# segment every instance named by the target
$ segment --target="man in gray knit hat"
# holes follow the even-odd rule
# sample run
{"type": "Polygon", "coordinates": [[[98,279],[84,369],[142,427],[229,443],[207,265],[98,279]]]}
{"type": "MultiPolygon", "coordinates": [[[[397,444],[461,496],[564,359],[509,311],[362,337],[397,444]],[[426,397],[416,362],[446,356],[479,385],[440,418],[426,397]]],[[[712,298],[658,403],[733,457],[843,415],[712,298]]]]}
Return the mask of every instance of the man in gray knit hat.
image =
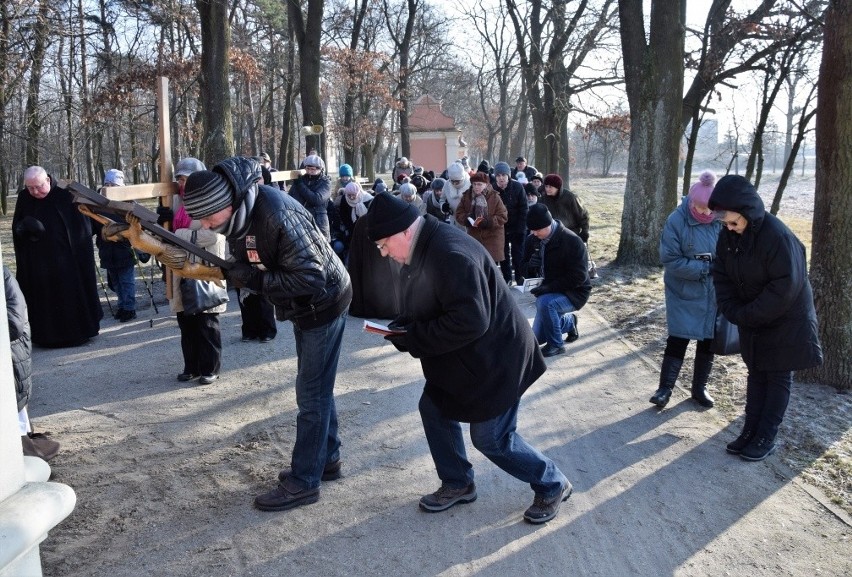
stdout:
{"type": "Polygon", "coordinates": [[[222,271],[227,281],[237,287],[264,296],[275,305],[279,320],[292,321],[299,359],[295,386],[298,409],[296,438],[290,468],[280,471],[276,488],[255,498],[255,507],[267,511],[280,511],[316,502],[319,498],[320,482],[340,478],[340,444],[333,390],[344,328],[352,293],[349,275],[309,212],[290,196],[273,187],[261,184],[261,166],[254,158],[233,157],[222,161],[210,171],[195,172],[188,178],[184,199],[187,212],[203,226],[227,236],[235,263],[232,268],[222,271]]]}

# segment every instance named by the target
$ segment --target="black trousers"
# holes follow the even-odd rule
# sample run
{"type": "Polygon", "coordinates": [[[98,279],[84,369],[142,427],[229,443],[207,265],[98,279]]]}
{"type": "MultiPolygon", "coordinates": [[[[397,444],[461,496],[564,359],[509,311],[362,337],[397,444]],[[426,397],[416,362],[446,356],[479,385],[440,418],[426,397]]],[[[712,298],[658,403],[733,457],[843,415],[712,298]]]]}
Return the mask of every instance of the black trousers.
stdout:
{"type": "Polygon", "coordinates": [[[184,368],[182,372],[197,375],[210,375],[219,374],[221,366],[221,355],[222,347],[218,313],[200,313],[192,315],[177,312],[177,319],[181,334],[181,345],[184,361],[184,368]]]}
{"type": "Polygon", "coordinates": [[[523,262],[525,238],[525,233],[521,232],[505,232],[504,255],[505,259],[500,264],[504,280],[508,283],[512,279],[514,274],[514,279],[518,284],[522,284],[523,280],[523,262]]]}
{"type": "Polygon", "coordinates": [[[274,307],[265,297],[251,293],[245,296],[240,294],[240,289],[236,289],[240,308],[242,323],[242,337],[254,339],[267,338],[274,338],[277,334],[277,328],[274,311],[274,307]]]}
{"type": "MultiPolygon", "coordinates": [[[[668,335],[664,355],[674,357],[683,360],[685,356],[686,350],[690,340],[685,338],[668,335]]],[[[696,352],[707,354],[711,354],[710,348],[712,344],[713,338],[696,341],[696,352]]]]}

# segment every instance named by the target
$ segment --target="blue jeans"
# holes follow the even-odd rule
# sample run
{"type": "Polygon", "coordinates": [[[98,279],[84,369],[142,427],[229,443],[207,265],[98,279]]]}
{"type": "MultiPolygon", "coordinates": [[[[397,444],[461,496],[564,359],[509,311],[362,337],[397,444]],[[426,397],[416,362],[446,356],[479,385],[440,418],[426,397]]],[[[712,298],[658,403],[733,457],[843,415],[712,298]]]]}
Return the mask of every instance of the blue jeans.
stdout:
{"type": "Polygon", "coordinates": [[[340,441],[338,435],[338,421],[333,393],[338,362],[347,313],[343,312],[339,317],[320,327],[302,330],[294,325],[294,332],[297,356],[296,397],[298,409],[296,439],[292,454],[290,479],[305,489],[312,489],[319,486],[323,469],[326,464],[339,459],[340,441]]]}
{"type": "MultiPolygon", "coordinates": [[[[526,442],[516,431],[518,402],[504,413],[488,421],[470,424],[470,435],[473,446],[500,468],[517,479],[528,483],[536,494],[549,498],[559,494],[567,480],[554,462],[526,442]]],[[[461,426],[459,422],[445,418],[425,392],[420,398],[419,409],[428,445],[439,477],[442,483],[454,488],[466,487],[475,480],[471,463],[467,459],[461,426]]]]}
{"type": "Polygon", "coordinates": [[[113,288],[118,298],[118,308],[124,310],[131,311],[135,311],[136,303],[135,268],[131,264],[129,267],[119,268],[110,268],[106,270],[113,288]]]}
{"type": "Polygon", "coordinates": [[[533,332],[539,344],[547,344],[553,347],[563,347],[563,334],[570,332],[574,329],[574,316],[570,314],[575,308],[567,296],[561,293],[546,293],[536,297],[536,314],[533,324],[533,332]]]}

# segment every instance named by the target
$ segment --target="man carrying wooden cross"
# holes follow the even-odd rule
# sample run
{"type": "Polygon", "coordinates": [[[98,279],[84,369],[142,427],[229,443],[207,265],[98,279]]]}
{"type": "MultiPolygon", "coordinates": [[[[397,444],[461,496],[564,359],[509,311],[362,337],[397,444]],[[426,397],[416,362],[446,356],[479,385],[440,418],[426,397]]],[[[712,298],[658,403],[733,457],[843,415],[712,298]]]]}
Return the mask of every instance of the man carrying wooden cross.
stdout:
{"type": "Polygon", "coordinates": [[[210,171],[195,172],[188,177],[183,202],[190,217],[201,221],[203,227],[224,234],[229,241],[234,264],[221,272],[230,284],[266,297],[275,305],[278,320],[292,321],[299,361],[295,385],[298,409],[296,438],[290,468],[280,472],[277,487],[255,499],[255,506],[261,510],[279,511],[317,502],[321,480],[332,480],[340,477],[340,445],[337,416],[333,394],[341,343],[352,292],[348,273],[307,210],[290,196],[273,187],[261,184],[261,165],[252,158],[234,157],[222,161],[210,171]]]}

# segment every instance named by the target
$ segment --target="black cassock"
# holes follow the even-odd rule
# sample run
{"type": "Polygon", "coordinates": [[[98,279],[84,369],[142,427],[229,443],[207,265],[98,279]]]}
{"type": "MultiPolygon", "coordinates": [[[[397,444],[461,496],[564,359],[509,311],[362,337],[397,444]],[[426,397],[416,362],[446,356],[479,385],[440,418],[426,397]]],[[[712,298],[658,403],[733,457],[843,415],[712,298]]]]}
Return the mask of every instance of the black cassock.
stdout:
{"type": "Polygon", "coordinates": [[[12,224],[16,266],[16,277],[27,303],[33,343],[46,347],[75,346],[84,343],[99,333],[99,322],[103,315],[97,289],[91,221],[79,211],[67,190],[58,187],[51,177],[51,192],[43,199],[36,199],[25,189],[19,191],[12,224]]]}

